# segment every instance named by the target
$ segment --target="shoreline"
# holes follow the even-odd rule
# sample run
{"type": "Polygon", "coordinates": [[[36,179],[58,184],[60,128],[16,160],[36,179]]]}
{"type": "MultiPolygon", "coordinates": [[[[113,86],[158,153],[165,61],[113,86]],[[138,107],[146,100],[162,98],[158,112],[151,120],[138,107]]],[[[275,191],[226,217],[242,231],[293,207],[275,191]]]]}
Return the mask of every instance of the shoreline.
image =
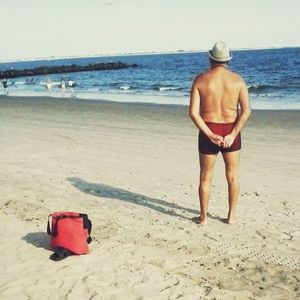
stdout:
{"type": "MultiPolygon", "coordinates": [[[[54,101],[72,103],[99,103],[99,104],[104,103],[108,104],[113,103],[117,105],[132,105],[143,106],[164,107],[172,107],[177,108],[181,107],[183,108],[187,108],[190,106],[185,104],[161,103],[149,102],[127,101],[129,102],[124,101],[110,100],[102,99],[80,98],[81,97],[75,98],[67,97],[45,96],[30,96],[8,95],[10,96],[4,95],[0,95],[0,100],[6,100],[13,99],[13,101],[19,100],[20,101],[32,101],[36,100],[36,102],[43,101],[43,100],[56,102],[54,101]]],[[[271,112],[279,112],[283,111],[294,112],[299,112],[300,108],[298,109],[292,108],[278,109],[280,108],[269,109],[263,108],[259,109],[255,108],[252,108],[252,111],[271,112]]],[[[137,95],[133,96],[137,98],[137,95]]],[[[160,97],[164,99],[164,96],[160,97]]],[[[150,95],[146,97],[151,97],[150,95]]],[[[166,98],[171,98],[170,96],[166,98]]]]}

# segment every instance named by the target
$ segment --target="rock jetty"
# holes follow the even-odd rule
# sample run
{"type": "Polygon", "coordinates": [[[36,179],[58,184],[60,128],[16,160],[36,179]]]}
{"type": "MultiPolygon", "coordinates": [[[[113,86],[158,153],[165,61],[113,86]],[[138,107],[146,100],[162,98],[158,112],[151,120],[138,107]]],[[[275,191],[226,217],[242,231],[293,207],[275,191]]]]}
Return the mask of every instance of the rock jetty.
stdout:
{"type": "Polygon", "coordinates": [[[21,70],[13,69],[2,71],[0,71],[0,79],[7,78],[12,78],[30,76],[43,75],[63,73],[69,73],[89,71],[111,70],[118,69],[134,67],[137,67],[137,64],[132,64],[130,65],[125,63],[119,62],[109,62],[107,63],[99,63],[84,65],[76,65],[76,64],[61,66],[43,66],[35,68],[29,69],[23,69],[21,70]]]}

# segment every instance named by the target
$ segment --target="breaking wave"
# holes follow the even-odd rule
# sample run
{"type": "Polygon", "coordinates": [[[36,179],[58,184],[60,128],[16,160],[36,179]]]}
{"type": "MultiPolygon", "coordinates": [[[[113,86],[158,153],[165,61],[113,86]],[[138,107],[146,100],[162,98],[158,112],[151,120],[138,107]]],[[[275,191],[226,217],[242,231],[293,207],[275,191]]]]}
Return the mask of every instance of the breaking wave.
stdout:
{"type": "Polygon", "coordinates": [[[247,86],[249,92],[256,93],[261,93],[278,91],[289,90],[291,89],[296,90],[300,90],[300,84],[288,84],[278,85],[260,84],[254,84],[247,86]]]}

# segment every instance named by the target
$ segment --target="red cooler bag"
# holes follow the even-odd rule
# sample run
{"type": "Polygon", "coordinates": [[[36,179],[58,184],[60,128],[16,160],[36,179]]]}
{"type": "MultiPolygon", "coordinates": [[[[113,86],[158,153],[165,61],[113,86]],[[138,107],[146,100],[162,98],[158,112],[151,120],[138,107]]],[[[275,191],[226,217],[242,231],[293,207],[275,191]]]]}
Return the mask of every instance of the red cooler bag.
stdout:
{"type": "Polygon", "coordinates": [[[54,250],[60,248],[65,248],[73,253],[78,255],[83,254],[87,254],[89,251],[88,245],[92,240],[90,236],[92,225],[91,221],[88,218],[87,214],[83,214],[74,212],[56,212],[49,215],[48,219],[47,232],[50,236],[50,247],[54,250]]]}

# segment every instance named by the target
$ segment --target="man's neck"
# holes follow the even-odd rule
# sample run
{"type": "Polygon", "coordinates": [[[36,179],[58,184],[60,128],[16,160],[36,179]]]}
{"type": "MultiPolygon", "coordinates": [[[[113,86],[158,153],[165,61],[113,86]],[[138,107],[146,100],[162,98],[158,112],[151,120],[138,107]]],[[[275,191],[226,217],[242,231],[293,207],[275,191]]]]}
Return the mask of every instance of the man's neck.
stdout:
{"type": "Polygon", "coordinates": [[[212,69],[220,67],[223,68],[227,68],[228,67],[227,64],[212,64],[211,66],[211,70],[212,69]]]}

